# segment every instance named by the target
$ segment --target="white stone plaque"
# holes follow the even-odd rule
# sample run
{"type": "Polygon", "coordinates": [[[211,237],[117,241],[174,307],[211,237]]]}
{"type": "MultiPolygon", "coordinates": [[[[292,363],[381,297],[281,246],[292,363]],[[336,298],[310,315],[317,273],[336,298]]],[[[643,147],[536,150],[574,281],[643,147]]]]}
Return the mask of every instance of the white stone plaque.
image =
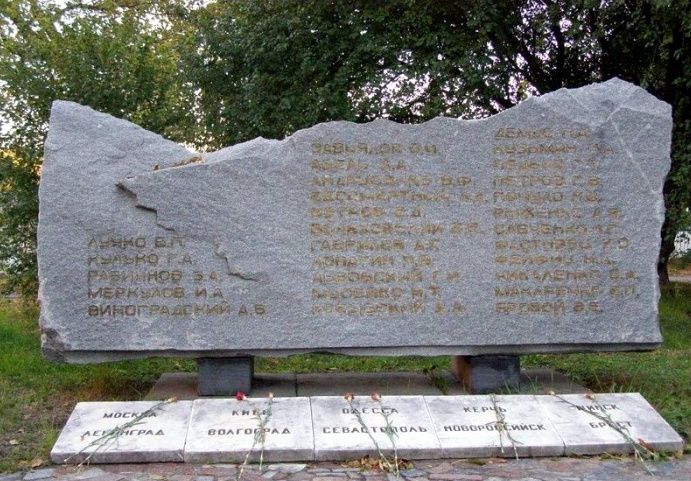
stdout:
{"type": "Polygon", "coordinates": [[[150,401],[139,402],[85,402],[77,404],[51,452],[51,461],[60,464],[66,463],[73,464],[84,462],[96,463],[151,462],[183,462],[183,453],[192,404],[188,401],[165,403],[150,401]]]}
{"type": "Polygon", "coordinates": [[[251,398],[241,401],[234,399],[199,399],[194,402],[184,458],[186,462],[243,462],[246,458],[253,463],[262,460],[267,462],[302,461],[313,459],[314,446],[309,398],[299,397],[297,398],[251,398]]]}
{"type": "Polygon", "coordinates": [[[366,396],[353,398],[351,405],[344,397],[311,397],[315,448],[315,459],[320,460],[330,460],[356,458],[366,455],[377,457],[381,451],[390,461],[395,456],[411,459],[422,459],[439,458],[441,454],[440,446],[422,396],[384,396],[378,401],[366,396]]]}
{"type": "Polygon", "coordinates": [[[565,443],[565,455],[578,454],[626,453],[634,451],[632,445],[626,438],[626,434],[633,440],[654,449],[675,451],[683,448],[683,440],[639,393],[615,393],[613,394],[594,394],[591,399],[583,394],[552,396],[536,396],[561,437],[565,443]],[[613,422],[617,429],[610,426],[613,422]]]}
{"type": "Polygon", "coordinates": [[[564,452],[564,445],[556,431],[534,397],[529,395],[512,395],[505,396],[426,396],[425,400],[445,457],[540,456],[561,456],[564,452]]]}

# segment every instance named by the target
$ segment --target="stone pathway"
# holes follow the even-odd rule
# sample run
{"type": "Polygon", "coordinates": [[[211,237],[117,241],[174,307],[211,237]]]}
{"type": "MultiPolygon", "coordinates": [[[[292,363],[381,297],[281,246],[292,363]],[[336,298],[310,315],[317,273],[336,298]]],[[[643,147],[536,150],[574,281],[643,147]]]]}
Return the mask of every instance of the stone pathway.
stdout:
{"type": "MultiPolygon", "coordinates": [[[[594,458],[550,458],[514,460],[492,459],[479,461],[455,460],[417,461],[412,468],[401,471],[400,479],[414,481],[432,480],[493,481],[628,481],[646,480],[685,481],[691,479],[691,455],[683,458],[651,464],[654,477],[646,473],[645,469],[631,457],[606,459],[594,458]]],[[[28,472],[0,475],[0,481],[232,481],[238,478],[238,464],[199,465],[167,463],[163,464],[128,464],[91,466],[78,469],[71,467],[46,468],[28,472]]],[[[316,463],[312,464],[269,464],[260,471],[255,464],[245,468],[241,479],[247,481],[351,481],[396,481],[395,475],[372,470],[366,471],[333,463],[316,463]]]]}

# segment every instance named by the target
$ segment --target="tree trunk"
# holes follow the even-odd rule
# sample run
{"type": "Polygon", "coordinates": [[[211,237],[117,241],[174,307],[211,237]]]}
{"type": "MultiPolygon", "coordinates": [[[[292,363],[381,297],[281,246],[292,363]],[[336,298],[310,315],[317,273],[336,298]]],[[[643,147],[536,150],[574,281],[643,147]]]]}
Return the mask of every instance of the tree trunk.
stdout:
{"type": "Polygon", "coordinates": [[[675,248],[674,239],[675,241],[675,233],[670,232],[669,217],[666,215],[661,231],[662,239],[658,261],[657,268],[659,279],[659,283],[661,287],[668,286],[670,282],[668,270],[668,261],[675,248]]]}

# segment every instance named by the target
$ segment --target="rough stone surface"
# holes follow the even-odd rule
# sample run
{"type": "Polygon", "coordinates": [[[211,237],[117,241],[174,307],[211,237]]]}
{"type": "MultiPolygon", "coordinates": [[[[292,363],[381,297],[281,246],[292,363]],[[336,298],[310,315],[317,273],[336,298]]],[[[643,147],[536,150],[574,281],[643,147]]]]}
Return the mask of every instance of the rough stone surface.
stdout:
{"type": "Polygon", "coordinates": [[[272,464],[267,467],[268,470],[278,471],[286,473],[296,473],[305,470],[307,466],[306,464],[290,463],[281,463],[279,464],[272,464]]]}
{"type": "Polygon", "coordinates": [[[615,393],[611,394],[584,395],[535,396],[543,407],[565,444],[566,455],[577,454],[628,453],[633,451],[633,446],[626,436],[655,450],[673,451],[682,450],[684,441],[639,393],[615,393]],[[612,425],[618,426],[616,430],[612,425]]]}
{"type": "Polygon", "coordinates": [[[310,351],[374,354],[474,355],[652,348],[660,342],[657,314],[658,289],[656,267],[663,213],[662,184],[669,167],[671,108],[634,85],[615,80],[533,98],[491,118],[471,122],[441,117],[420,125],[401,125],[380,119],[366,125],[334,121],[303,130],[280,142],[259,139],[201,156],[131,124],[68,102],[56,102],[52,110],[39,195],[38,255],[44,351],[49,358],[78,362],[160,355],[202,357],[287,354],[310,351]]]}
{"type": "Polygon", "coordinates": [[[248,461],[257,462],[261,459],[267,462],[302,461],[313,459],[314,445],[309,398],[251,398],[241,401],[234,399],[198,399],[194,403],[184,457],[186,462],[202,463],[207,462],[243,462],[247,456],[248,461]],[[263,443],[261,433],[264,429],[263,443]]]}
{"type": "Polygon", "coordinates": [[[392,460],[395,455],[408,459],[438,458],[441,454],[440,446],[422,396],[383,396],[379,402],[367,397],[355,397],[350,405],[344,397],[317,396],[311,398],[315,448],[315,460],[352,459],[368,455],[377,458],[379,450],[392,460]]]}
{"type": "Polygon", "coordinates": [[[181,462],[193,402],[185,401],[166,403],[139,401],[137,402],[86,402],[77,404],[61,433],[51,452],[51,460],[57,464],[76,464],[87,461],[91,463],[156,462],[181,462]],[[121,433],[117,436],[108,435],[117,429],[121,433]],[[146,417],[140,416],[150,410],[146,417]],[[129,424],[136,420],[136,424],[129,424]]]}
{"type": "Polygon", "coordinates": [[[53,475],[54,469],[50,468],[44,468],[46,469],[41,469],[29,472],[24,476],[24,481],[34,481],[49,478],[53,475]]]}
{"type": "Polygon", "coordinates": [[[450,458],[458,457],[531,456],[556,456],[564,454],[564,444],[534,396],[524,395],[505,396],[426,396],[425,400],[445,457],[450,458]]]}
{"type": "Polygon", "coordinates": [[[22,480],[24,476],[20,473],[11,473],[9,474],[0,474],[0,481],[18,481],[22,480]]]}

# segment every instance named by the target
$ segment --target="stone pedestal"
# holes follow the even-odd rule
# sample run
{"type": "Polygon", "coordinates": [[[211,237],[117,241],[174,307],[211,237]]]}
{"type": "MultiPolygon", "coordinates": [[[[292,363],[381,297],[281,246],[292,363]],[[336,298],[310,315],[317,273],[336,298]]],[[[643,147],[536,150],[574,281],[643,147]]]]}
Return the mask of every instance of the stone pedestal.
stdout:
{"type": "MultiPolygon", "coordinates": [[[[632,452],[631,438],[652,450],[677,451],[683,449],[684,441],[639,393],[593,394],[587,397],[582,394],[560,395],[479,395],[383,396],[356,395],[348,401],[342,396],[225,398],[188,401],[79,402],[50,453],[54,463],[131,463],[164,462],[221,463],[261,462],[278,463],[323,460],[333,461],[385,456],[393,463],[394,456],[409,459],[500,457],[527,457],[573,455],[623,454],[632,452]]],[[[252,479],[267,479],[277,472],[268,471],[252,479]]],[[[104,475],[97,479],[111,479],[104,475]]]]}
{"type": "Polygon", "coordinates": [[[198,372],[198,394],[201,396],[227,396],[234,395],[239,391],[245,393],[249,393],[251,389],[254,370],[254,361],[253,357],[233,357],[231,358],[201,358],[197,359],[198,372]]]}
{"type": "Polygon", "coordinates": [[[467,391],[474,394],[494,393],[504,390],[518,391],[520,384],[520,361],[519,356],[505,355],[495,356],[452,356],[451,361],[452,370],[457,379],[462,382],[467,391]]]}

